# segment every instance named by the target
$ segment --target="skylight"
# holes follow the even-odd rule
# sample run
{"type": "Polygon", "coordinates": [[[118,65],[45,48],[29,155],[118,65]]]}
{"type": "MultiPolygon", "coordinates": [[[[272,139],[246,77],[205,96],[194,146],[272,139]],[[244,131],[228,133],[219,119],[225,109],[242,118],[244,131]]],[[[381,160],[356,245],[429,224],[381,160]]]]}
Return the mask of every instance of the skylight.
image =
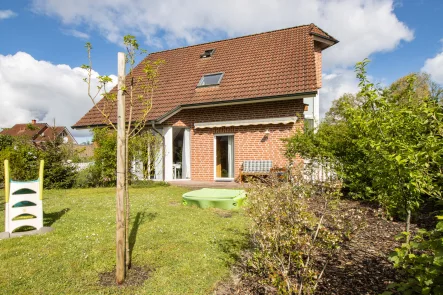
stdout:
{"type": "Polygon", "coordinates": [[[210,50],[205,50],[205,52],[199,56],[201,57],[199,58],[206,58],[210,57],[214,54],[215,50],[216,49],[208,49],[210,50]]]}
{"type": "Polygon", "coordinates": [[[197,86],[198,87],[208,86],[219,85],[223,76],[223,73],[217,73],[213,74],[208,74],[203,76],[200,80],[197,86]]]}

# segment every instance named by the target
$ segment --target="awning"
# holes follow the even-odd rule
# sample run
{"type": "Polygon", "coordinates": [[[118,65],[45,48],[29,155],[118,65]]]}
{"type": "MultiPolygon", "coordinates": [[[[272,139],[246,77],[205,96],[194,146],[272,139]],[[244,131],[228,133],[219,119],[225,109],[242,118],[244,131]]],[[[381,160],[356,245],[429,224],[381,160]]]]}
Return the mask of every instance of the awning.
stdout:
{"type": "Polygon", "coordinates": [[[255,119],[243,120],[227,121],[211,122],[195,123],[194,125],[195,129],[202,128],[210,128],[229,127],[240,126],[261,125],[265,125],[288,124],[297,122],[297,117],[296,116],[292,117],[269,118],[261,119],[255,119]]]}

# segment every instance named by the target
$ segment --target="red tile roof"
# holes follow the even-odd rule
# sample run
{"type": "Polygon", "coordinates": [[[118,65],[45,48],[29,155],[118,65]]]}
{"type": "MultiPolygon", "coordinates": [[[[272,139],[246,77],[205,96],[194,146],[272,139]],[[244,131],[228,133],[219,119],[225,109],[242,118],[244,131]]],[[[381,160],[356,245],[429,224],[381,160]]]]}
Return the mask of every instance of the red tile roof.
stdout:
{"type": "Polygon", "coordinates": [[[64,132],[69,139],[70,137],[70,142],[76,142],[75,138],[71,134],[65,126],[61,126],[51,127],[46,123],[30,123],[26,124],[17,124],[10,128],[5,129],[0,132],[0,135],[9,135],[15,137],[22,137],[28,140],[32,140],[35,144],[47,141],[54,140],[58,136],[64,132]]]}
{"type": "MultiPolygon", "coordinates": [[[[339,42],[313,24],[291,28],[191,46],[149,54],[146,59],[153,61],[160,59],[165,60],[165,64],[161,66],[158,84],[154,94],[153,107],[148,117],[151,121],[157,119],[181,105],[228,101],[243,99],[297,94],[317,91],[317,79],[314,56],[314,48],[313,35],[321,36],[334,42],[339,42]],[[198,83],[203,75],[221,72],[225,74],[218,86],[196,88],[198,83]],[[209,49],[215,49],[213,56],[208,58],[200,58],[200,54],[209,49]]],[[[73,127],[86,127],[107,124],[96,108],[92,108],[89,112],[78,121],[73,127]]],[[[134,76],[142,76],[143,66],[141,62],[134,70],[134,76]]],[[[116,107],[114,107],[109,118],[116,123],[116,107]]],[[[140,116],[143,109],[135,107],[135,117],[140,116]]],[[[98,104],[103,106],[103,101],[98,104]]]]}
{"type": "Polygon", "coordinates": [[[26,124],[17,124],[12,127],[13,128],[5,129],[0,132],[1,135],[8,135],[16,137],[23,137],[29,139],[33,139],[38,136],[38,134],[48,127],[49,126],[45,123],[39,123],[31,124],[33,123],[30,123],[26,124]]]}

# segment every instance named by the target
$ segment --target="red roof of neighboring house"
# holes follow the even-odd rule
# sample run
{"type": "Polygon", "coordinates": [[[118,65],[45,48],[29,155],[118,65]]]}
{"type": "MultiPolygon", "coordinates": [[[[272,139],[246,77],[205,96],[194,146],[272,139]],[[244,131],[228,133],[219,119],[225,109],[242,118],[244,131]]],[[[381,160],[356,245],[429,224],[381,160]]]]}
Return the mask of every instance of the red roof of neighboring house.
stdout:
{"type": "Polygon", "coordinates": [[[29,123],[27,124],[17,124],[12,127],[13,128],[5,129],[0,132],[1,135],[8,135],[16,137],[23,137],[27,138],[32,139],[36,138],[39,134],[40,133],[49,126],[45,123],[29,123]]]}
{"type": "MultiPolygon", "coordinates": [[[[168,50],[150,54],[146,59],[152,61],[162,59],[166,61],[160,68],[158,84],[154,94],[152,109],[147,119],[154,120],[158,119],[181,105],[231,101],[243,99],[289,95],[312,92],[316,92],[318,87],[315,63],[313,37],[317,36],[328,40],[334,44],[338,41],[313,24],[296,27],[203,44],[168,50]],[[222,80],[218,86],[196,88],[203,75],[212,73],[224,73],[222,80]],[[201,54],[210,49],[215,49],[213,56],[208,58],[200,58],[201,54]]],[[[102,125],[106,123],[99,111],[94,107],[72,127],[84,127],[102,125]]],[[[143,76],[143,62],[134,69],[134,76],[143,76]]],[[[141,106],[135,106],[135,117],[141,116],[143,110],[141,106]]],[[[110,113],[110,119],[116,123],[116,106],[110,113]]],[[[98,104],[103,107],[103,100],[98,104]]]]}
{"type": "Polygon", "coordinates": [[[53,140],[58,136],[64,132],[69,138],[69,141],[76,143],[75,138],[72,136],[67,128],[63,126],[50,127],[47,123],[29,123],[27,124],[16,124],[11,128],[5,129],[0,132],[1,135],[9,135],[15,137],[22,137],[26,139],[31,140],[35,143],[38,143],[53,140]]]}

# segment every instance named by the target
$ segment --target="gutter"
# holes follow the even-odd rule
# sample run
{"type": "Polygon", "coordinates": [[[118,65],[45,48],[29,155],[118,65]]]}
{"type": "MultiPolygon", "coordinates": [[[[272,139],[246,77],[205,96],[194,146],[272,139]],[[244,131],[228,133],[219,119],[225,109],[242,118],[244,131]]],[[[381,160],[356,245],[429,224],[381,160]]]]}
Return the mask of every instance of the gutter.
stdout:
{"type": "Polygon", "coordinates": [[[165,144],[165,140],[164,136],[155,126],[155,121],[152,121],[152,128],[155,132],[161,136],[162,140],[162,181],[165,181],[165,148],[166,148],[165,144]]]}

